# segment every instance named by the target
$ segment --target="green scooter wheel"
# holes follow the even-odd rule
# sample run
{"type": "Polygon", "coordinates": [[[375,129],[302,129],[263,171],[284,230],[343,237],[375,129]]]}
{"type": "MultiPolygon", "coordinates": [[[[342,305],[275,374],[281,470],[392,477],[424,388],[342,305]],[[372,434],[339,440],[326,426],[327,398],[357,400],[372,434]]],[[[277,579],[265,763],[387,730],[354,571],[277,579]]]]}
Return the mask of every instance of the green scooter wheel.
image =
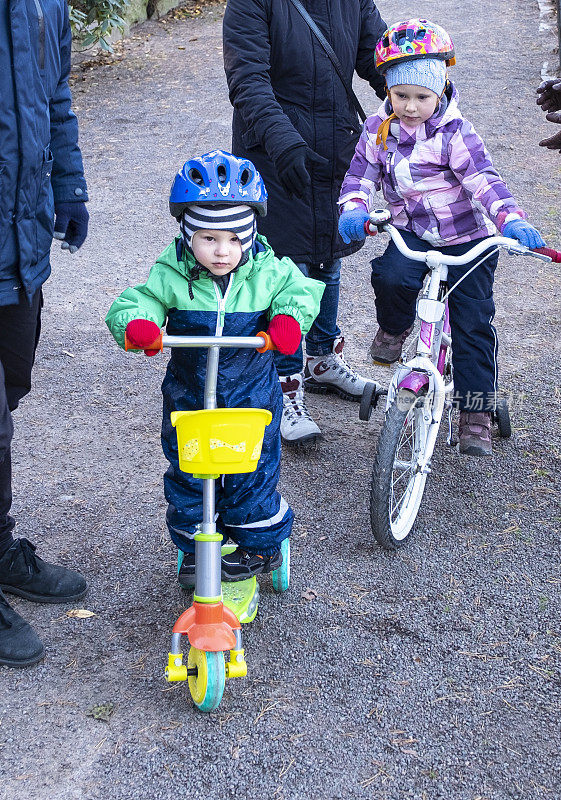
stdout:
{"type": "Polygon", "coordinates": [[[273,588],[278,593],[284,592],[289,588],[290,578],[290,546],[289,539],[287,538],[283,540],[281,547],[281,552],[283,557],[283,561],[282,565],[271,573],[273,588]]]}
{"type": "Polygon", "coordinates": [[[223,652],[207,652],[191,647],[188,656],[188,670],[196,669],[196,675],[189,675],[188,680],[189,689],[194,703],[202,712],[210,712],[216,709],[221,701],[225,685],[225,661],[223,652]]]}

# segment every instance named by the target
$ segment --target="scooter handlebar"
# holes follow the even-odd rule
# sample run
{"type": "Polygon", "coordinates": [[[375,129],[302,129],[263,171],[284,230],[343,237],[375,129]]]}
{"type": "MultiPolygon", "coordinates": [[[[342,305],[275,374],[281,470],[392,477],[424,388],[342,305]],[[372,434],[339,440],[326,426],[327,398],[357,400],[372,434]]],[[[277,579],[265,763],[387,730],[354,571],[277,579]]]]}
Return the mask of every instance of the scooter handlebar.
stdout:
{"type": "Polygon", "coordinates": [[[161,332],[155,341],[149,345],[141,348],[132,344],[125,331],[125,350],[151,350],[162,351],[164,347],[210,347],[214,346],[230,348],[254,347],[260,353],[276,349],[268,333],[261,331],[254,337],[231,337],[177,336],[165,335],[161,332]]]}
{"type": "Polygon", "coordinates": [[[163,351],[163,335],[161,331],[157,339],[153,343],[148,346],[141,348],[131,343],[129,337],[125,331],[125,351],[132,350],[150,350],[163,351]]]}
{"type": "Polygon", "coordinates": [[[257,337],[262,337],[264,340],[264,346],[256,348],[258,353],[263,353],[269,350],[275,350],[277,349],[274,344],[269,334],[265,331],[261,331],[257,333],[257,337]]]}

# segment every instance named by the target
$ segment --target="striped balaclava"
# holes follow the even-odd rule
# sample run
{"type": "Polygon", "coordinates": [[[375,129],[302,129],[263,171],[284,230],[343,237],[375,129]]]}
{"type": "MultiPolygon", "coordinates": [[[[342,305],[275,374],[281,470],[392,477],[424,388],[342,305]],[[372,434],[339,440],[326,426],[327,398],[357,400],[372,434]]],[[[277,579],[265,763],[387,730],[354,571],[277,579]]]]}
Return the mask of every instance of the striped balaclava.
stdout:
{"type": "Polygon", "coordinates": [[[192,253],[192,242],[194,234],[199,230],[223,230],[230,231],[236,234],[240,240],[242,252],[242,262],[246,260],[255,240],[257,232],[255,211],[248,205],[239,205],[231,206],[204,204],[189,204],[185,209],[180,219],[180,228],[183,241],[188,250],[192,253]]]}

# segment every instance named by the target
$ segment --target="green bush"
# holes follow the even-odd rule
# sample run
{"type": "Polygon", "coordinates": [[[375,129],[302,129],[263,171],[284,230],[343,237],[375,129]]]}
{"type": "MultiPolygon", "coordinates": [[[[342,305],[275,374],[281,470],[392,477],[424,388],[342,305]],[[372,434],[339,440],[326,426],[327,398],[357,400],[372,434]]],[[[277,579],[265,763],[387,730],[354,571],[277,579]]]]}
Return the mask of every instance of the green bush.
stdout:
{"type": "Polygon", "coordinates": [[[123,33],[125,24],[124,15],[126,9],[131,0],[69,0],[70,20],[74,37],[82,48],[86,48],[98,45],[104,50],[112,52],[112,48],[109,40],[114,30],[123,33]]]}

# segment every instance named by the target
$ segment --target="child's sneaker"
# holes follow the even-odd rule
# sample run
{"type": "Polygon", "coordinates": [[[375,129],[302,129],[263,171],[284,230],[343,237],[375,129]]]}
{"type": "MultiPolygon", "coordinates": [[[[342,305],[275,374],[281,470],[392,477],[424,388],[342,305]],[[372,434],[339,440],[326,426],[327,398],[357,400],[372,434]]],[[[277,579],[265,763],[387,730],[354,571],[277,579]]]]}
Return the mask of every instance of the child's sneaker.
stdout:
{"type": "Polygon", "coordinates": [[[258,574],[271,572],[279,568],[283,562],[282,554],[280,549],[271,555],[265,556],[255,553],[251,554],[238,547],[233,552],[222,557],[222,579],[226,581],[237,581],[246,579],[258,574]]]}
{"type": "Polygon", "coordinates": [[[370,349],[370,355],[374,364],[386,366],[398,361],[402,352],[404,342],[412,331],[412,326],[399,335],[393,335],[385,332],[379,327],[376,333],[370,349]]]}
{"type": "Polygon", "coordinates": [[[190,589],[195,586],[195,553],[184,552],[183,556],[183,560],[178,573],[178,582],[183,588],[190,589]]]}
{"type": "Polygon", "coordinates": [[[461,411],[459,425],[459,453],[477,456],[488,456],[492,455],[491,433],[491,414],[488,412],[471,412],[461,411]]]}
{"type": "Polygon", "coordinates": [[[283,393],[283,409],[280,426],[281,437],[284,442],[293,445],[299,445],[305,443],[312,443],[322,435],[320,429],[311,417],[304,400],[303,376],[300,372],[293,375],[280,377],[281,388],[283,393]]]}
{"type": "Polygon", "coordinates": [[[343,355],[344,337],[339,337],[334,342],[332,352],[328,354],[319,356],[308,356],[306,360],[304,383],[305,389],[319,393],[334,393],[345,399],[359,401],[361,400],[363,391],[368,381],[356,373],[347,363],[343,355]]]}

